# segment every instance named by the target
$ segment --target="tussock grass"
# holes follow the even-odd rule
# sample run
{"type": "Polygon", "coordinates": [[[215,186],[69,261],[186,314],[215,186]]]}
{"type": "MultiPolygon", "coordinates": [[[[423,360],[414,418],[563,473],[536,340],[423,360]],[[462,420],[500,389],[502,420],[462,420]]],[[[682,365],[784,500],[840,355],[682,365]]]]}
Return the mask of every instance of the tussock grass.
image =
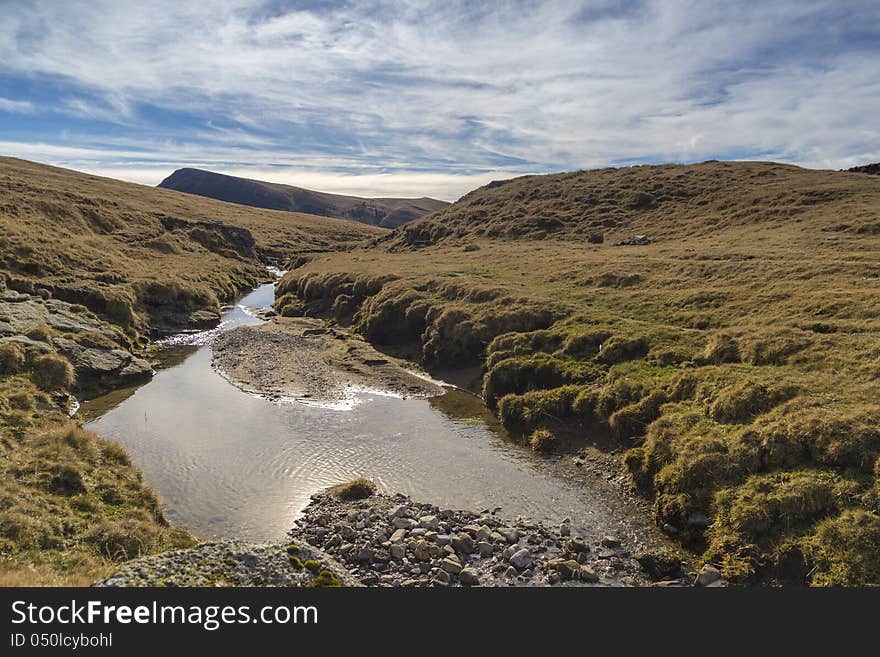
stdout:
{"type": "Polygon", "coordinates": [[[330,494],[343,500],[353,500],[364,499],[372,496],[376,492],[377,488],[373,482],[364,478],[358,478],[354,480],[334,486],[329,491],[330,494]]]}
{"type": "Polygon", "coordinates": [[[686,166],[637,167],[520,178],[478,189],[443,211],[394,231],[375,248],[317,256],[286,276],[281,287],[302,301],[308,314],[338,314],[372,342],[394,346],[409,344],[427,365],[480,364],[484,370],[482,393],[507,427],[526,438],[539,429],[587,442],[610,436],[618,447],[629,447],[623,462],[638,487],[652,500],[657,523],[703,557],[724,564],[724,576],[736,580],[798,581],[811,584],[880,583],[874,564],[880,562],[874,531],[880,491],[878,433],[880,406],[880,265],[880,188],[871,176],[801,169],[780,164],[712,162],[686,166]],[[640,233],[653,240],[648,246],[611,247],[640,233]],[[590,243],[590,234],[604,232],[604,244],[590,243]],[[756,509],[771,512],[771,531],[756,509]],[[858,518],[858,528],[846,532],[844,523],[858,518]]]}

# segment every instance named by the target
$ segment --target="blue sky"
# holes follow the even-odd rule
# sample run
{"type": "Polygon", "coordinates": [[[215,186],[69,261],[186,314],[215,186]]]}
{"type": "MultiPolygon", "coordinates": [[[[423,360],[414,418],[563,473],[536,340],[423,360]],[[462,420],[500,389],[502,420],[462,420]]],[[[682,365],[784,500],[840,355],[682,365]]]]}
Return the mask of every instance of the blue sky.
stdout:
{"type": "Polygon", "coordinates": [[[409,2],[90,0],[0,1],[0,153],[154,185],[178,166],[193,166],[342,193],[455,198],[488,180],[515,175],[646,162],[690,162],[708,159],[772,159],[823,168],[839,168],[880,159],[880,1],[816,0],[746,2],[602,0],[587,1],[409,2]]]}

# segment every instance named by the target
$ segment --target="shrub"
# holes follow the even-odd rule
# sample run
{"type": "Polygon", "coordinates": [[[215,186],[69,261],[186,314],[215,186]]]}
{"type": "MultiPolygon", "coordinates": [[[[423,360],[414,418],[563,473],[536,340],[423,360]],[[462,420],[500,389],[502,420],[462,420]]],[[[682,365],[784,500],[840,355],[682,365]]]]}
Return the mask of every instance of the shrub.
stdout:
{"type": "Polygon", "coordinates": [[[74,495],[84,493],[86,489],[81,471],[74,464],[57,464],[50,469],[50,478],[48,487],[51,492],[61,495],[74,495]]]}
{"type": "Polygon", "coordinates": [[[341,587],[341,583],[337,577],[329,570],[322,570],[319,574],[315,576],[311,583],[311,587],[341,587]]]}
{"type": "Polygon", "coordinates": [[[655,391],[638,401],[614,412],[609,419],[609,425],[612,431],[621,439],[644,434],[648,425],[659,417],[661,406],[668,401],[666,393],[662,391],[655,391]]]}
{"type": "Polygon", "coordinates": [[[533,451],[545,453],[551,451],[555,447],[557,440],[555,436],[549,431],[545,429],[538,429],[531,434],[529,441],[529,443],[533,451]]]}
{"type": "Polygon", "coordinates": [[[13,343],[4,343],[0,345],[0,375],[9,374],[14,374],[19,373],[24,366],[26,361],[25,356],[19,346],[13,343]]]}
{"type": "Polygon", "coordinates": [[[27,329],[25,335],[33,340],[43,342],[48,344],[52,344],[52,340],[56,333],[54,329],[44,324],[37,324],[27,329]]]}
{"type": "Polygon", "coordinates": [[[18,410],[28,411],[34,408],[35,401],[33,395],[26,391],[18,391],[10,394],[7,398],[11,408],[18,410]]]}
{"type": "Polygon", "coordinates": [[[704,353],[704,357],[705,361],[715,364],[730,363],[740,362],[741,358],[739,345],[733,337],[725,333],[716,333],[710,340],[706,346],[704,353]]]}
{"type": "Polygon", "coordinates": [[[303,567],[313,573],[317,575],[321,569],[321,565],[318,561],[313,559],[309,559],[303,563],[303,567]]]}
{"type": "Polygon", "coordinates": [[[332,487],[328,493],[342,500],[356,500],[368,498],[375,494],[377,487],[373,482],[364,478],[359,478],[352,481],[332,487]]]}
{"type": "Polygon", "coordinates": [[[880,582],[880,515],[867,511],[850,509],[833,518],[826,519],[819,524],[814,535],[806,541],[805,551],[813,565],[812,584],[826,586],[862,586],[880,582]]]}
{"type": "Polygon", "coordinates": [[[107,336],[103,334],[95,332],[83,332],[85,333],[76,334],[74,340],[85,347],[101,349],[115,349],[119,347],[119,345],[107,336]]]}
{"type": "Polygon", "coordinates": [[[765,385],[746,382],[741,382],[728,387],[721,391],[709,410],[713,418],[718,422],[741,423],[768,411],[780,403],[792,398],[796,394],[796,390],[792,387],[777,387],[769,388],[765,385]]]}
{"type": "Polygon", "coordinates": [[[72,388],[76,382],[74,369],[68,360],[59,355],[53,354],[45,354],[34,361],[31,373],[31,379],[38,388],[48,392],[72,388]]]}
{"type": "Polygon", "coordinates": [[[601,348],[596,356],[596,360],[604,364],[609,365],[644,357],[648,352],[650,348],[650,344],[648,340],[642,337],[636,338],[612,337],[603,343],[601,348]]]}

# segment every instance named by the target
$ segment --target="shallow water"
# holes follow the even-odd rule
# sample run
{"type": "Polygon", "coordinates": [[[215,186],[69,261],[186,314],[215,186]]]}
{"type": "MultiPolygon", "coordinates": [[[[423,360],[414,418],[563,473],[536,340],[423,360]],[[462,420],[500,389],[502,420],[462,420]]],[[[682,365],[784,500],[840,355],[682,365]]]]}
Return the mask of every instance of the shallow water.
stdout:
{"type": "MultiPolygon", "coordinates": [[[[403,493],[440,506],[478,511],[501,507],[500,516],[522,515],[552,523],[569,516],[576,525],[596,531],[632,534],[623,509],[610,497],[550,473],[530,451],[509,443],[503,430],[478,398],[456,389],[437,399],[405,399],[367,394],[350,410],[335,410],[288,402],[273,402],[242,392],[212,370],[210,332],[182,338],[166,350],[163,367],[149,383],[83,403],[81,415],[93,418],[86,427],[123,444],[149,484],[161,494],[169,519],[205,538],[235,537],[256,541],[282,539],[312,494],[325,487],[360,476],[371,478],[384,490],[403,493]]],[[[237,325],[261,323],[243,307],[269,307],[273,300],[273,286],[265,284],[224,315],[221,331],[237,325]]]]}

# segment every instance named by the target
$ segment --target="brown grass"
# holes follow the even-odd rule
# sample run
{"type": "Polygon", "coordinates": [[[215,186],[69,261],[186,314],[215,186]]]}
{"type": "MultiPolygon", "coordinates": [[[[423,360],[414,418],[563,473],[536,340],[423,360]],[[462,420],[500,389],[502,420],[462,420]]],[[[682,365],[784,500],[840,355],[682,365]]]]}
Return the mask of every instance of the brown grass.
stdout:
{"type": "Polygon", "coordinates": [[[530,177],[479,189],[444,211],[396,230],[376,248],[316,256],[288,275],[281,287],[313,314],[344,308],[337,316],[380,345],[413,345],[412,352],[428,364],[479,363],[486,369],[482,389],[506,426],[526,436],[539,429],[579,436],[582,444],[611,435],[615,447],[631,447],[624,460],[636,483],[653,501],[658,523],[701,555],[724,563],[725,577],[814,583],[880,583],[876,570],[858,565],[848,569],[840,560],[863,548],[865,563],[880,561],[874,530],[880,511],[878,416],[880,412],[880,186],[877,178],[863,174],[807,170],[780,164],[712,162],[698,165],[646,167],[530,177]],[[769,525],[749,520],[749,510],[776,504],[780,514],[769,525]],[[757,496],[751,489],[777,481],[791,490],[791,500],[775,489],[757,496]],[[640,233],[653,241],[647,246],[611,246],[640,233]],[[861,514],[861,534],[840,529],[851,514],[861,514]],[[832,490],[832,503],[814,505],[814,492],[832,490]],[[589,243],[589,233],[604,231],[604,245],[589,243]]]}

